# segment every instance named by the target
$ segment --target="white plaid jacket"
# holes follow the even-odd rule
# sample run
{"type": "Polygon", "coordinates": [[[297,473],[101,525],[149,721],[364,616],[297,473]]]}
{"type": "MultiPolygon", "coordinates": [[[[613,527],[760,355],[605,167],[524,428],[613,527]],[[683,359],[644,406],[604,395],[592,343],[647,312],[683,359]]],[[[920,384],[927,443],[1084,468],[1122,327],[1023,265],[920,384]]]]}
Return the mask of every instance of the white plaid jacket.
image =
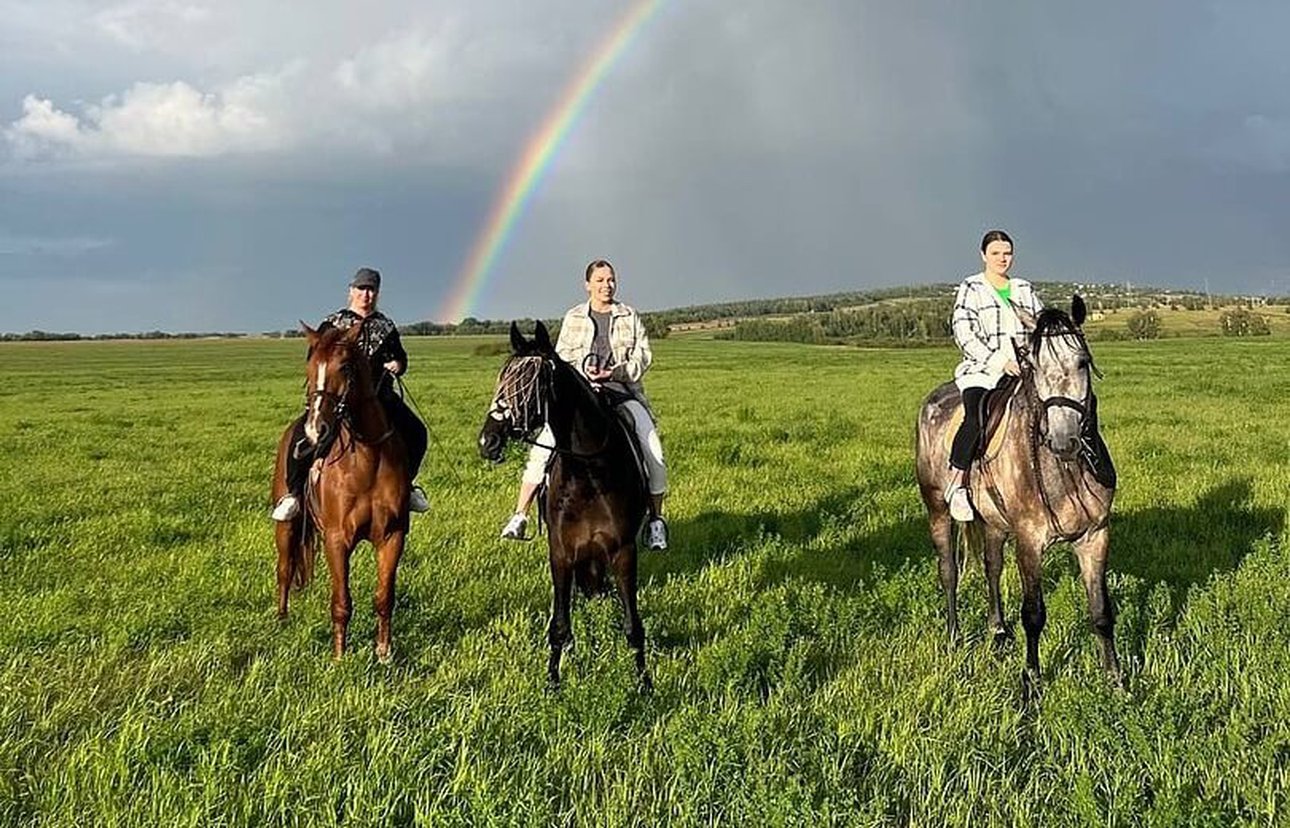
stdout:
{"type": "MultiPolygon", "coordinates": [[[[643,324],[635,309],[615,301],[611,310],[609,341],[613,359],[613,375],[611,381],[642,402],[648,404],[640,380],[652,363],[652,350],[643,324]]],[[[560,357],[582,371],[584,358],[590,353],[595,334],[595,326],[589,312],[589,303],[583,302],[569,309],[565,314],[555,347],[560,357]]]]}
{"type": "Polygon", "coordinates": [[[1017,311],[1036,317],[1043,307],[1029,282],[1019,278],[1011,278],[1010,300],[1007,304],[981,273],[964,278],[956,294],[951,326],[954,338],[963,353],[963,358],[955,370],[955,383],[962,390],[971,387],[993,388],[1003,375],[1003,366],[1016,356],[1014,341],[1025,337],[1026,332],[1017,311]]]}

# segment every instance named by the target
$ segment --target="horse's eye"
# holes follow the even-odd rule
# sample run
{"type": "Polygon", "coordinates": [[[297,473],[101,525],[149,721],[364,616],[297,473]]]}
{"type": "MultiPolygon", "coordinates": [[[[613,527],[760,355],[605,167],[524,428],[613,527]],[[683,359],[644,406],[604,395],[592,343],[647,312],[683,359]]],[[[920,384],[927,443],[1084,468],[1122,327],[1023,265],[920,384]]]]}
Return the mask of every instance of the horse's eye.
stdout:
{"type": "Polygon", "coordinates": [[[1079,369],[1084,370],[1088,368],[1090,364],[1090,360],[1086,357],[1081,357],[1078,362],[1079,369]]]}

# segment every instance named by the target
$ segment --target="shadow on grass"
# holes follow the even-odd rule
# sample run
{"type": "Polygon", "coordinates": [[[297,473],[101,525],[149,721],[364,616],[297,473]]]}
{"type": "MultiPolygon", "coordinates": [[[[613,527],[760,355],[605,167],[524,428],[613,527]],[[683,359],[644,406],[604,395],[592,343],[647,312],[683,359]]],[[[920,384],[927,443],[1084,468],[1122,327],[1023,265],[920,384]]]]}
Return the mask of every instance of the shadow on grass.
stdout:
{"type": "Polygon", "coordinates": [[[708,567],[715,566],[772,538],[803,549],[790,559],[772,562],[760,578],[765,587],[797,576],[848,590],[870,577],[875,567],[897,567],[912,557],[930,556],[931,548],[925,521],[920,514],[863,534],[849,528],[864,525],[871,498],[862,487],[851,486],[828,495],[807,506],[790,510],[743,513],[709,510],[689,519],[670,522],[671,549],[663,553],[643,552],[640,559],[641,583],[657,589],[676,577],[688,577],[708,567]],[[841,537],[854,537],[825,550],[810,546],[827,530],[841,537]]]}
{"type": "Polygon", "coordinates": [[[1285,528],[1285,515],[1282,509],[1255,506],[1250,478],[1239,478],[1221,484],[1200,495],[1192,506],[1171,505],[1113,514],[1109,570],[1142,579],[1144,585],[1132,595],[1114,597],[1133,607],[1133,628],[1116,631],[1129,652],[1141,654],[1151,627],[1162,622],[1169,627],[1176,625],[1192,587],[1208,582],[1214,576],[1236,570],[1258,541],[1265,536],[1279,536],[1285,528]],[[1169,603],[1164,619],[1150,609],[1151,597],[1161,585],[1167,591],[1169,603]]]}

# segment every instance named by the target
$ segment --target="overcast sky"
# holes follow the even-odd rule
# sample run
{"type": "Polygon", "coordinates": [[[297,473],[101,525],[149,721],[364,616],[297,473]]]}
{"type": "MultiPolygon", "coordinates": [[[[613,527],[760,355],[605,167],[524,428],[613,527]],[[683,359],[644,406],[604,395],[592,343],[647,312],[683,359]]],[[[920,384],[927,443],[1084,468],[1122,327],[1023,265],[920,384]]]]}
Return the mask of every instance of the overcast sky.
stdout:
{"type": "MultiPolygon", "coordinates": [[[[832,0],[666,0],[603,80],[534,196],[472,313],[491,318],[556,315],[581,296],[581,267],[601,255],[619,265],[620,297],[641,309],[957,279],[977,268],[981,232],[1001,225],[1017,239],[1016,274],[1037,278],[1146,283],[1230,292],[1290,293],[1290,3],[1237,0],[1062,3],[832,0]]],[[[266,3],[259,0],[0,0],[0,331],[276,331],[343,305],[348,277],[363,264],[383,271],[382,308],[399,323],[436,317],[508,173],[564,89],[631,4],[622,0],[435,0],[266,3]]]]}

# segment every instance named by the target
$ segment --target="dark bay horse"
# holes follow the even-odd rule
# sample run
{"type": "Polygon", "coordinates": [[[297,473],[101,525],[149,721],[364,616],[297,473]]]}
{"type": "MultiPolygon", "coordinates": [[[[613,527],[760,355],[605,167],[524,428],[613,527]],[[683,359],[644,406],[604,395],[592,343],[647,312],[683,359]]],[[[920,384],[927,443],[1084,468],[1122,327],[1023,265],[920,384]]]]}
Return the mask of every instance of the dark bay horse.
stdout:
{"type": "MultiPolygon", "coordinates": [[[[1081,328],[1087,309],[1076,295],[1070,315],[1057,308],[1046,308],[1033,322],[1026,345],[1017,348],[1023,374],[1010,393],[997,451],[993,445],[973,465],[968,486],[977,519],[966,525],[970,545],[982,551],[989,594],[989,626],[999,644],[1012,637],[1003,617],[999,585],[1005,539],[1013,536],[1023,592],[1021,616],[1026,636],[1026,666],[1022,678],[1027,698],[1040,691],[1039,639],[1046,620],[1041,578],[1041,554],[1059,540],[1073,543],[1087,596],[1089,617],[1099,641],[1104,669],[1113,682],[1122,686],[1122,675],[1114,644],[1114,614],[1106,583],[1110,515],[1115,481],[1099,482],[1084,454],[1090,435],[1093,361],[1081,328]]],[[[949,449],[961,401],[957,387],[949,382],[933,391],[922,404],[917,424],[917,476],[939,560],[940,581],[947,599],[947,629],[952,640],[958,640],[957,589],[960,568],[944,492],[949,482],[949,449]]]]}
{"type": "Polygon", "coordinates": [[[606,399],[577,371],[557,356],[545,326],[538,321],[533,341],[526,340],[513,323],[510,331],[512,353],[499,374],[496,390],[479,436],[479,451],[485,459],[500,463],[508,438],[527,441],[547,422],[554,436],[554,456],[549,470],[544,509],[548,524],[549,561],[554,593],[548,636],[549,645],[548,678],[552,687],[559,687],[561,652],[572,639],[570,615],[574,580],[587,596],[603,591],[606,571],[612,571],[624,613],[623,626],[627,641],[635,652],[635,666],[643,686],[650,686],[645,664],[645,631],[637,606],[637,537],[649,506],[646,485],[627,430],[606,399]]]}
{"type": "MultiPolygon", "coordinates": [[[[375,548],[378,562],[375,604],[377,619],[375,654],[383,664],[391,658],[391,619],[394,603],[395,577],[409,525],[409,488],[404,447],[378,400],[369,362],[356,343],[362,326],[355,325],[346,330],[330,329],[321,334],[301,323],[308,343],[306,441],[321,450],[303,499],[303,507],[295,519],[276,523],[278,615],[286,617],[290,586],[304,587],[312,577],[317,535],[321,535],[331,578],[331,610],[334,658],[339,659],[344,653],[352,603],[349,587],[350,555],[357,544],[366,538],[375,548]]],[[[285,468],[293,427],[289,426],[280,439],[271,493],[275,503],[286,491],[285,468]]]]}

